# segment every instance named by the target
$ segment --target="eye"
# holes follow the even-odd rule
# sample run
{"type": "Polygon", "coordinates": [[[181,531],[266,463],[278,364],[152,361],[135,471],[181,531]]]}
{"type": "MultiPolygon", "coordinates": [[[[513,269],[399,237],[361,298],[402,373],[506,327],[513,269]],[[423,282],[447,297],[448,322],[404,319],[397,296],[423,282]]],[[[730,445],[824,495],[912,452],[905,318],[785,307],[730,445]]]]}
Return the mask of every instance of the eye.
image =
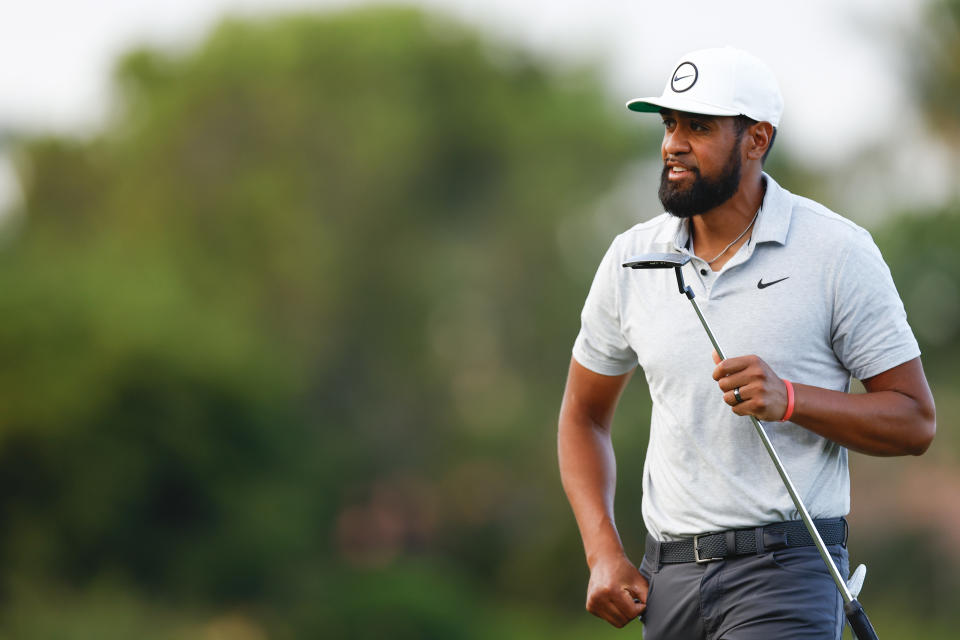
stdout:
{"type": "Polygon", "coordinates": [[[674,119],[670,118],[663,118],[662,122],[663,126],[667,129],[672,129],[675,125],[676,123],[674,119]]]}
{"type": "Polygon", "coordinates": [[[708,126],[704,123],[700,121],[691,121],[690,127],[692,131],[700,132],[704,132],[708,130],[708,126]]]}

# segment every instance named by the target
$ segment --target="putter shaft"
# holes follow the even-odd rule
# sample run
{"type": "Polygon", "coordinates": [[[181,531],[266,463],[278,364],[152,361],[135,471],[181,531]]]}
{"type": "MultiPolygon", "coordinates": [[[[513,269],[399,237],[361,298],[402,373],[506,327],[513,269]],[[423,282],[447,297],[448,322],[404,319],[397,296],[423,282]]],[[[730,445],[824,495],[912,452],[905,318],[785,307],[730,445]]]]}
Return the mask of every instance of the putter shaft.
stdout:
{"type": "MultiPolygon", "coordinates": [[[[840,574],[816,527],[792,481],[789,477],[782,462],[765,430],[757,418],[751,415],[750,418],[754,426],[774,464],[804,524],[815,544],[846,604],[850,604],[854,599],[844,580],[840,574]]],[[[721,359],[725,357],[714,335],[694,298],[687,296],[693,307],[714,348],[721,359]]]]}

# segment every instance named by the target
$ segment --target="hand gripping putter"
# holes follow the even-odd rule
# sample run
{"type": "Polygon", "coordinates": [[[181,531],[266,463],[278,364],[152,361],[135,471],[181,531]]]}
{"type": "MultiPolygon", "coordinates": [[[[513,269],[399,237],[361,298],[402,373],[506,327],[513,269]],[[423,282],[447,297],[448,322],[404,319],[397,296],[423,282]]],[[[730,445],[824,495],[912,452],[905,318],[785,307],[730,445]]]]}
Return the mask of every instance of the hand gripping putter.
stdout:
{"type": "MultiPolygon", "coordinates": [[[[756,417],[749,416],[756,430],[772,460],[801,518],[839,591],[844,600],[844,608],[847,619],[858,640],[879,640],[862,606],[856,598],[862,586],[867,568],[862,564],[857,567],[849,581],[845,583],[787,472],[762,425],[756,417]]],[[[632,258],[622,265],[626,268],[639,269],[674,269],[680,294],[685,294],[690,301],[717,354],[723,359],[724,355],[715,337],[694,298],[695,296],[691,288],[685,284],[681,268],[690,260],[690,256],[677,253],[651,253],[632,258]]]]}

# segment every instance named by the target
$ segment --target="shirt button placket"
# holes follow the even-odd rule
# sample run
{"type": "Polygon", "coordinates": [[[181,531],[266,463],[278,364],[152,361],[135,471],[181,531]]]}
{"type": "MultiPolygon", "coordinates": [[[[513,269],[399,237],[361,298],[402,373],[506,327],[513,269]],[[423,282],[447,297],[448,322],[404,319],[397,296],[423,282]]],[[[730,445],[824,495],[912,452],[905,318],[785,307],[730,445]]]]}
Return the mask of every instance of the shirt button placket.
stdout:
{"type": "Polygon", "coordinates": [[[708,264],[702,260],[693,256],[695,263],[695,268],[700,277],[700,280],[703,286],[706,297],[709,298],[712,287],[716,279],[716,274],[710,269],[708,264]]]}

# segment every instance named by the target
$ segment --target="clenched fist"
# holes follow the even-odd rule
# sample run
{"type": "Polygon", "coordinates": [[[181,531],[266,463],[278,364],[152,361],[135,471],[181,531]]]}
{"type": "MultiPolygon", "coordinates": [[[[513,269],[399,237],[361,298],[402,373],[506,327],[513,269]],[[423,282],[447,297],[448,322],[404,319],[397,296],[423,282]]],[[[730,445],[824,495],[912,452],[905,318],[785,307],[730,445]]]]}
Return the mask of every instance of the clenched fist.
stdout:
{"type": "Polygon", "coordinates": [[[624,555],[617,555],[597,561],[592,567],[588,588],[586,608],[592,614],[605,620],[617,628],[621,628],[645,612],[648,589],[648,581],[624,555]]]}

